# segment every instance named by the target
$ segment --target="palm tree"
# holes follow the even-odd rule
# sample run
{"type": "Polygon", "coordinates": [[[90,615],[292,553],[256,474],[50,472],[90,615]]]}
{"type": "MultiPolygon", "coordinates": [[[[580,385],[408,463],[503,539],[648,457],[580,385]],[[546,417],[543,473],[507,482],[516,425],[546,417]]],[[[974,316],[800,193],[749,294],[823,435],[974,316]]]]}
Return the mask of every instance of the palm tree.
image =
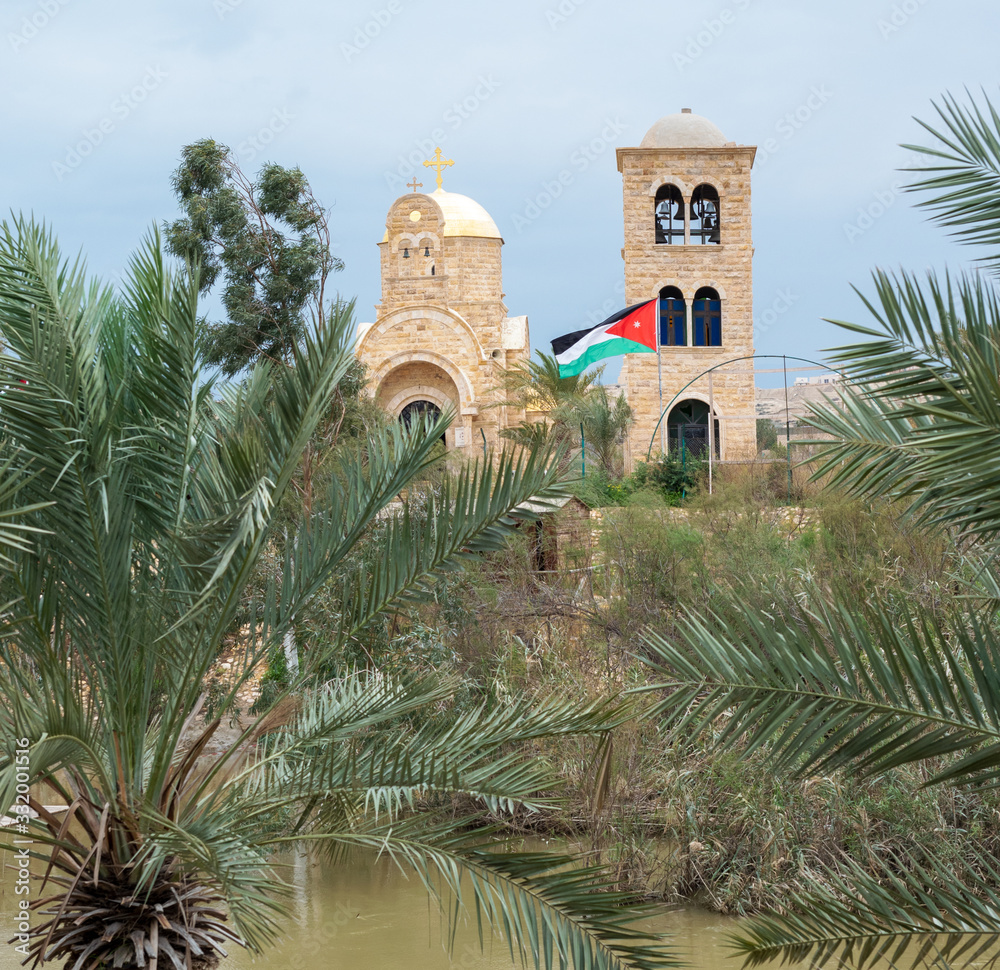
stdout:
{"type": "MultiPolygon", "coordinates": [[[[937,139],[912,190],[929,193],[921,203],[963,241],[992,247],[979,273],[952,277],[875,274],[875,299],[864,299],[873,323],[840,325],[869,339],[840,349],[836,362],[847,379],[841,405],[815,409],[810,422],[835,438],[820,454],[818,474],[858,495],[902,504],[916,524],[942,524],[956,535],[978,581],[963,604],[929,612],[913,601],[879,598],[860,606],[830,591],[806,586],[794,605],[761,615],[737,607],[688,619],[677,643],[649,636],[661,680],[656,712],[678,730],[695,734],[716,731],[721,749],[748,742],[750,750],[767,749],[775,767],[798,776],[843,769],[870,776],[901,765],[922,763],[929,785],[969,788],[995,785],[1000,777],[1000,637],[996,624],[1000,593],[996,565],[1000,510],[1000,307],[994,281],[1000,266],[1000,116],[990,105],[965,107],[948,96],[937,109],[943,128],[923,125],[937,139]]],[[[753,919],[735,941],[751,965],[774,958],[809,959],[819,965],[842,959],[866,967],[879,958],[972,962],[1000,940],[1000,861],[984,848],[946,863],[932,854],[847,865],[846,872],[828,874],[828,887],[793,895],[784,913],[753,919]]]]}
{"type": "Polygon", "coordinates": [[[552,464],[542,449],[467,470],[410,509],[386,518],[386,507],[427,466],[447,421],[374,431],[365,448],[346,451],[327,490],[275,561],[277,510],[342,374],[350,367],[350,308],[339,308],[295,349],[293,366],[258,365],[240,386],[216,385],[202,372],[197,339],[197,280],[169,273],[155,235],[134,259],[123,297],[87,281],[81,265],[66,263],[46,229],[20,221],[0,228],[0,423],[0,563],[4,607],[0,624],[0,718],[7,741],[0,753],[0,801],[20,816],[2,846],[27,837],[46,866],[35,921],[19,945],[34,965],[61,960],[71,968],[209,966],[230,940],[259,952],[274,937],[283,905],[270,854],[292,842],[315,842],[333,851],[372,846],[413,867],[435,894],[458,902],[495,927],[536,967],[573,960],[577,967],[650,968],[668,964],[664,944],[632,927],[641,910],[624,909],[604,870],[573,867],[560,855],[510,853],[497,840],[505,813],[545,811],[558,780],[548,764],[523,752],[534,740],[576,734],[602,736],[626,715],[621,703],[544,699],[443,717],[453,684],[355,673],[318,686],[315,672],[379,613],[421,593],[437,573],[505,542],[529,497],[537,504],[560,494],[552,464]],[[305,650],[300,676],[221,753],[211,753],[221,717],[203,718],[206,677],[234,623],[246,625],[220,708],[225,710],[319,589],[334,589],[329,609],[340,616],[338,642],[305,650]],[[371,569],[347,568],[348,558],[379,521],[383,558],[371,569]],[[251,590],[267,555],[267,580],[257,596],[251,590]]]}
{"type": "Polygon", "coordinates": [[[604,367],[568,377],[560,376],[558,363],[553,356],[538,352],[537,358],[504,370],[498,389],[501,399],[492,406],[506,406],[543,412],[547,419],[542,422],[527,422],[501,432],[502,436],[524,447],[546,442],[563,449],[562,467],[567,468],[581,446],[607,475],[614,476],[621,474],[623,464],[621,451],[632,417],[632,410],[623,394],[611,399],[605,387],[599,383],[604,367]]]}
{"type": "Polygon", "coordinates": [[[538,351],[536,358],[503,370],[498,390],[503,398],[502,404],[519,408],[549,412],[585,396],[596,387],[604,370],[603,366],[568,377],[560,376],[559,365],[554,356],[538,351]]]}
{"type": "Polygon", "coordinates": [[[604,386],[598,386],[582,399],[574,409],[583,433],[582,445],[606,476],[619,478],[624,472],[623,448],[633,417],[633,411],[624,394],[618,394],[613,400],[604,386]]]}

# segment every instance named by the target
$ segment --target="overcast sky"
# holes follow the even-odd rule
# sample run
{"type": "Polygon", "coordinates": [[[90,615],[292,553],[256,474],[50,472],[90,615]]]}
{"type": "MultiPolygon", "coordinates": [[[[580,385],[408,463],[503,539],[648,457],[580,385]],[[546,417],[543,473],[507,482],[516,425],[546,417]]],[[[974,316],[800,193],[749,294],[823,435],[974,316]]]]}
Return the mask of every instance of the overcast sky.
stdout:
{"type": "MultiPolygon", "coordinates": [[[[931,101],[946,91],[996,94],[1000,6],[989,0],[842,0],[838,4],[756,0],[660,2],[641,0],[513,0],[489,4],[403,0],[284,0],[0,0],[0,37],[5,149],[0,157],[0,209],[32,213],[52,224],[68,253],[82,251],[94,273],[112,280],[149,227],[179,215],[168,183],[183,144],[208,136],[232,146],[248,173],[267,161],[302,167],[320,200],[330,206],[335,251],[347,265],[334,281],[344,296],[357,297],[359,319],[372,320],[379,295],[378,249],[388,209],[410,175],[408,159],[421,160],[437,142],[456,165],[445,172],[445,188],[472,196],[492,214],[504,237],[504,282],[509,312],[529,315],[533,348],[547,349],[551,337],[596,322],[623,304],[621,184],[613,148],[636,145],[658,117],[688,107],[714,121],[730,141],[761,146],[753,173],[754,283],[758,352],[813,357],[842,338],[822,317],[863,319],[851,282],[867,288],[871,267],[956,267],[972,255],[950,242],[898,193],[908,156],[898,143],[929,140],[912,118],[934,119],[931,101]]],[[[434,188],[432,173],[420,168],[425,192],[434,188]]]]}

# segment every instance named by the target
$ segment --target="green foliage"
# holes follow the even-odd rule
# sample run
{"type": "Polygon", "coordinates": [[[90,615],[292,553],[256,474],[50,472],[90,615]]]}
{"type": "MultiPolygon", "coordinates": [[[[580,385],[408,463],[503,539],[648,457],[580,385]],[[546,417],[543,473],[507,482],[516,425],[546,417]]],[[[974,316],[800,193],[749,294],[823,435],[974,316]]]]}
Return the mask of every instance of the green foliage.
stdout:
{"type": "Polygon", "coordinates": [[[601,544],[606,566],[604,572],[605,592],[611,604],[610,610],[620,634],[628,636],[647,624],[661,624],[663,617],[702,598],[704,587],[705,544],[703,536],[683,521],[675,521],[669,509],[662,506],[645,507],[633,504],[625,508],[606,510],[602,525],[601,544]]]}
{"type": "Polygon", "coordinates": [[[558,363],[553,356],[537,351],[536,358],[506,369],[502,372],[498,390],[502,396],[502,405],[529,410],[550,411],[586,395],[598,386],[598,382],[604,370],[603,366],[569,377],[560,376],[558,363]]]}
{"type": "Polygon", "coordinates": [[[497,389],[502,398],[494,405],[544,412],[544,422],[527,422],[501,432],[501,436],[523,445],[542,440],[564,449],[563,467],[568,468],[579,461],[582,448],[586,460],[608,478],[621,477],[623,466],[622,447],[633,418],[632,411],[624,395],[610,396],[606,387],[597,383],[604,367],[569,377],[560,377],[558,364],[554,357],[539,352],[536,359],[505,370],[497,389]]]}
{"type": "Polygon", "coordinates": [[[756,421],[756,440],[758,451],[773,449],[778,445],[777,430],[772,419],[766,418],[758,418],[756,421]]]}
{"type": "Polygon", "coordinates": [[[23,221],[0,229],[0,382],[5,387],[0,461],[8,483],[0,487],[0,548],[9,600],[0,624],[0,725],[0,802],[10,806],[27,773],[35,855],[51,863],[34,905],[52,918],[31,928],[30,952],[36,961],[141,965],[147,944],[163,966],[185,952],[208,958],[229,939],[259,952],[273,939],[284,916],[272,853],[291,842],[376,848],[413,867],[432,892],[450,894],[449,914],[468,906],[538,967],[579,954],[590,966],[620,970],[670,965],[663,943],[633,927],[643,910],[624,910],[600,868],[570,869],[563,855],[506,853],[499,821],[515,812],[546,814],[560,779],[530,748],[545,738],[602,737],[627,715],[621,703],[543,696],[444,716],[455,690],[445,678],[391,677],[375,671],[343,675],[319,687],[318,674],[374,621],[430,596],[439,575],[499,549],[529,514],[524,502],[544,503],[562,494],[549,453],[501,454],[487,467],[470,466],[415,502],[398,500],[430,464],[447,420],[380,427],[345,451],[307,516],[287,532],[281,505],[352,361],[350,308],[340,307],[290,349],[290,367],[259,361],[240,385],[223,385],[206,376],[198,342],[197,288],[191,277],[171,275],[155,234],[134,259],[122,298],[89,283],[42,228],[23,221]],[[327,641],[303,643],[299,676],[272,669],[274,691],[222,752],[212,753],[221,718],[320,593],[338,619],[327,641]],[[242,623],[228,678],[206,698],[209,672],[242,623]],[[375,531],[380,534],[380,558],[355,555],[375,531]],[[64,818],[44,809],[52,800],[70,806],[64,818]],[[18,738],[31,751],[28,766],[15,752],[18,738]],[[172,914],[164,927],[157,905],[172,914]]]}
{"type": "Polygon", "coordinates": [[[628,480],[616,480],[611,478],[600,468],[589,468],[584,478],[575,478],[569,486],[575,496],[592,508],[627,504],[633,492],[628,480]]]}
{"type": "Polygon", "coordinates": [[[164,227],[169,250],[196,270],[200,293],[209,292],[221,274],[223,279],[222,301],[228,319],[207,325],[205,330],[206,362],[219,365],[227,376],[233,376],[260,358],[289,362],[306,329],[309,308],[320,321],[324,315],[325,283],[329,273],[342,268],[342,262],[331,254],[327,217],[301,171],[267,163],[252,182],[239,168],[229,148],[208,138],[183,147],[181,164],[172,176],[172,185],[186,216],[164,227]]]}
{"type": "Polygon", "coordinates": [[[651,461],[638,463],[631,477],[632,490],[648,486],[657,489],[670,501],[675,501],[696,489],[707,467],[707,461],[687,456],[683,457],[673,451],[666,454],[661,454],[651,461]]]}
{"type": "Polygon", "coordinates": [[[604,386],[598,386],[585,396],[577,400],[572,407],[567,406],[566,412],[555,418],[568,424],[578,419],[583,437],[583,447],[589,460],[608,476],[621,476],[623,469],[623,458],[622,449],[634,416],[631,407],[623,394],[619,394],[612,400],[604,386]]]}

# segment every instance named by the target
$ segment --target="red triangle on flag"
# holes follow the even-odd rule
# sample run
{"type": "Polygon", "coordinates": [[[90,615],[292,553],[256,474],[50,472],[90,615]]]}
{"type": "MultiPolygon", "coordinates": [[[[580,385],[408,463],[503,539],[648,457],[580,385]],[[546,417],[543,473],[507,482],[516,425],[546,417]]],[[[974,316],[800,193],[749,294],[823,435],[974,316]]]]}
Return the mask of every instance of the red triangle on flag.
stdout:
{"type": "Polygon", "coordinates": [[[656,298],[638,307],[630,314],[618,321],[605,332],[609,335],[616,336],[642,344],[654,351],[657,349],[656,332],[656,298]]]}

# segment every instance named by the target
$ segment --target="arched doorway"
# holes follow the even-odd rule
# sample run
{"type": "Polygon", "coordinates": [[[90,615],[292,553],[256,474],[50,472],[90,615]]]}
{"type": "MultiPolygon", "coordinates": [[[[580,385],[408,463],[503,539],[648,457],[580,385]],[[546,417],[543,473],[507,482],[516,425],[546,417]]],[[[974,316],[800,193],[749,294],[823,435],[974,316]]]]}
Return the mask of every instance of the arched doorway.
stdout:
{"type": "MultiPolygon", "coordinates": [[[[696,399],[687,399],[679,402],[672,408],[668,417],[668,447],[670,452],[677,454],[683,453],[694,458],[707,458],[709,443],[709,404],[696,399]]],[[[720,457],[719,419],[716,413],[712,431],[714,439],[714,453],[716,459],[720,457]]]]}
{"type": "MultiPolygon", "coordinates": [[[[414,400],[404,406],[399,415],[399,420],[405,427],[409,428],[412,422],[423,419],[429,422],[436,421],[441,415],[441,409],[434,403],[428,400],[414,400]]],[[[439,440],[446,445],[446,437],[443,433],[439,440]]]]}

